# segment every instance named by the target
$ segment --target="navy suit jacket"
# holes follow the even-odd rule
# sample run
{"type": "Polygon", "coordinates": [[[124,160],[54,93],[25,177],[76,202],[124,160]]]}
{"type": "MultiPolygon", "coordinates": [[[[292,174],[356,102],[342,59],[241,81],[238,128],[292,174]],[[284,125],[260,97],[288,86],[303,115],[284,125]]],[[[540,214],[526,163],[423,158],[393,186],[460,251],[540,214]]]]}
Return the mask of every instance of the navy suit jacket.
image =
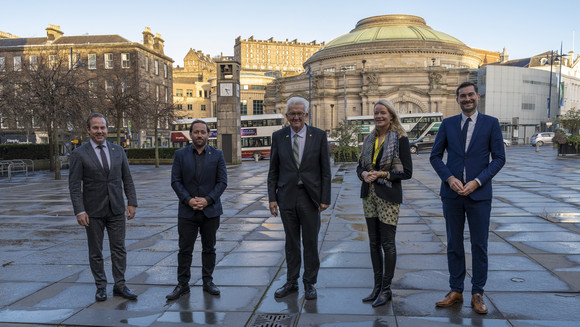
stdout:
{"type": "Polygon", "coordinates": [[[330,205],[331,199],[331,175],[329,149],[326,132],[314,127],[307,126],[305,143],[300,166],[297,166],[293,156],[290,125],[273,133],[268,180],[268,193],[270,202],[277,201],[280,208],[285,209],[294,208],[298,193],[297,181],[302,180],[305,188],[314,205],[318,208],[321,203],[330,205]]]}
{"type": "Polygon", "coordinates": [[[129,168],[128,160],[122,147],[109,142],[107,142],[111,164],[110,171],[107,176],[90,142],[74,150],[70,158],[69,181],[69,189],[75,215],[85,211],[90,218],[108,217],[110,208],[112,215],[122,215],[125,211],[123,191],[127,197],[128,205],[137,207],[137,200],[135,188],[129,168]]]}
{"type": "Polygon", "coordinates": [[[455,198],[459,196],[456,192],[452,190],[446,181],[449,177],[453,176],[463,181],[463,171],[466,170],[466,178],[468,182],[478,178],[482,185],[468,196],[474,200],[492,200],[492,179],[505,164],[505,150],[500,126],[497,118],[479,112],[470,143],[466,152],[464,148],[461,130],[461,114],[444,119],[437,134],[430,157],[431,164],[442,181],[440,192],[442,198],[455,198]],[[447,150],[447,162],[443,163],[443,155],[447,150]]]}
{"type": "Polygon", "coordinates": [[[190,199],[194,197],[210,197],[214,202],[204,208],[203,213],[209,218],[219,217],[223,212],[222,206],[220,198],[227,186],[227,171],[224,158],[222,151],[207,145],[205,149],[206,152],[199,184],[195,180],[196,175],[193,154],[194,149],[193,145],[189,145],[175,152],[172,168],[171,179],[171,185],[179,199],[178,218],[193,218],[195,212],[188,204],[190,199]]]}

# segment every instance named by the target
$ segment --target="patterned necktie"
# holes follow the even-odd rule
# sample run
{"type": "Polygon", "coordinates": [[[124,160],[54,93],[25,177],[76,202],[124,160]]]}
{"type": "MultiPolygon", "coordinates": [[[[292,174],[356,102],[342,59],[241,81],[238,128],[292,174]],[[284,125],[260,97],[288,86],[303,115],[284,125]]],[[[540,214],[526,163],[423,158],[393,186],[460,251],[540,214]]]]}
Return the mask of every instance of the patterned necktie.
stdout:
{"type": "Polygon", "coordinates": [[[299,135],[297,134],[294,135],[293,151],[293,155],[298,168],[300,165],[300,158],[299,139],[299,135]]]}
{"type": "Polygon", "coordinates": [[[99,145],[96,147],[100,149],[100,152],[102,163],[103,168],[107,176],[109,174],[110,170],[109,166],[103,145],[99,145]]]}
{"type": "Polygon", "coordinates": [[[470,121],[471,123],[471,118],[467,118],[462,129],[463,145],[465,150],[466,146],[467,134],[469,126],[470,121]]]}

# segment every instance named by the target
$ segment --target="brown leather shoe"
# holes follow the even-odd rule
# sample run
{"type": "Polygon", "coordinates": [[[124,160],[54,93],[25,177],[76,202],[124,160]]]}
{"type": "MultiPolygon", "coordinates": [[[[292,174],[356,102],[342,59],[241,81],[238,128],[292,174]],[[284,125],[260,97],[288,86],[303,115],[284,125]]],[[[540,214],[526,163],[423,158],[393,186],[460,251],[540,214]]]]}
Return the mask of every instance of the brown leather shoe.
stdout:
{"type": "Polygon", "coordinates": [[[475,312],[481,314],[486,314],[488,313],[488,309],[485,303],[481,294],[473,294],[472,296],[471,305],[475,312]]]}
{"type": "Polygon", "coordinates": [[[450,291],[443,299],[437,302],[436,301],[436,306],[439,307],[447,307],[451,306],[456,303],[461,303],[463,302],[463,298],[462,294],[454,291],[450,291]]]}

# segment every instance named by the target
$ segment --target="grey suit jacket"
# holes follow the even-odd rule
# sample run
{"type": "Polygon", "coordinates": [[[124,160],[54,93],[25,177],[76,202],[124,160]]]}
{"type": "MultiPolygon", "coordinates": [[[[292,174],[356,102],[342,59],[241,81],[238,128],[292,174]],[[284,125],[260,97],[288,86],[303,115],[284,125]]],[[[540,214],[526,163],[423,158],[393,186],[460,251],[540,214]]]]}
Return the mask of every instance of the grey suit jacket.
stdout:
{"type": "Polygon", "coordinates": [[[305,188],[314,205],[318,207],[321,203],[330,205],[331,199],[331,175],[329,149],[326,132],[314,127],[307,126],[306,140],[300,166],[297,166],[293,156],[290,127],[289,126],[273,133],[272,140],[270,163],[268,178],[268,193],[270,202],[277,201],[280,208],[285,209],[294,207],[297,198],[298,190],[297,186],[299,179],[303,182],[305,188]]]}
{"type": "Polygon", "coordinates": [[[122,147],[107,141],[111,163],[110,172],[107,176],[90,142],[74,150],[71,155],[70,159],[69,182],[69,189],[75,215],[85,211],[90,218],[109,216],[109,206],[113,215],[120,215],[124,213],[125,207],[123,196],[124,191],[129,206],[137,206],[137,198],[127,158],[122,147]]]}

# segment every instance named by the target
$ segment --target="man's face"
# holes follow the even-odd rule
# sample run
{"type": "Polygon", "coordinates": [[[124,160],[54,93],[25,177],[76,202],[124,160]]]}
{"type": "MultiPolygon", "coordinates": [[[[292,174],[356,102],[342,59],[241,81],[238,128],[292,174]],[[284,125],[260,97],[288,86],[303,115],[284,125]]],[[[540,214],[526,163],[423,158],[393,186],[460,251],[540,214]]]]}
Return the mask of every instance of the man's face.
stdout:
{"type": "Polygon", "coordinates": [[[461,109],[466,115],[470,115],[474,113],[477,108],[480,97],[477,93],[472,85],[459,89],[459,93],[456,100],[459,105],[461,109]]]}
{"type": "Polygon", "coordinates": [[[108,129],[106,123],[105,119],[100,117],[95,117],[90,120],[90,125],[87,129],[90,137],[96,144],[101,145],[106,141],[108,129]]]}
{"type": "Polygon", "coordinates": [[[203,148],[207,143],[209,136],[206,125],[202,123],[196,123],[197,124],[194,124],[191,133],[190,131],[190,136],[192,140],[194,147],[199,148],[203,148]]]}
{"type": "Polygon", "coordinates": [[[295,132],[299,132],[304,127],[306,119],[308,115],[305,111],[304,105],[298,104],[291,104],[288,109],[288,112],[286,113],[286,117],[291,127],[295,132]]]}

